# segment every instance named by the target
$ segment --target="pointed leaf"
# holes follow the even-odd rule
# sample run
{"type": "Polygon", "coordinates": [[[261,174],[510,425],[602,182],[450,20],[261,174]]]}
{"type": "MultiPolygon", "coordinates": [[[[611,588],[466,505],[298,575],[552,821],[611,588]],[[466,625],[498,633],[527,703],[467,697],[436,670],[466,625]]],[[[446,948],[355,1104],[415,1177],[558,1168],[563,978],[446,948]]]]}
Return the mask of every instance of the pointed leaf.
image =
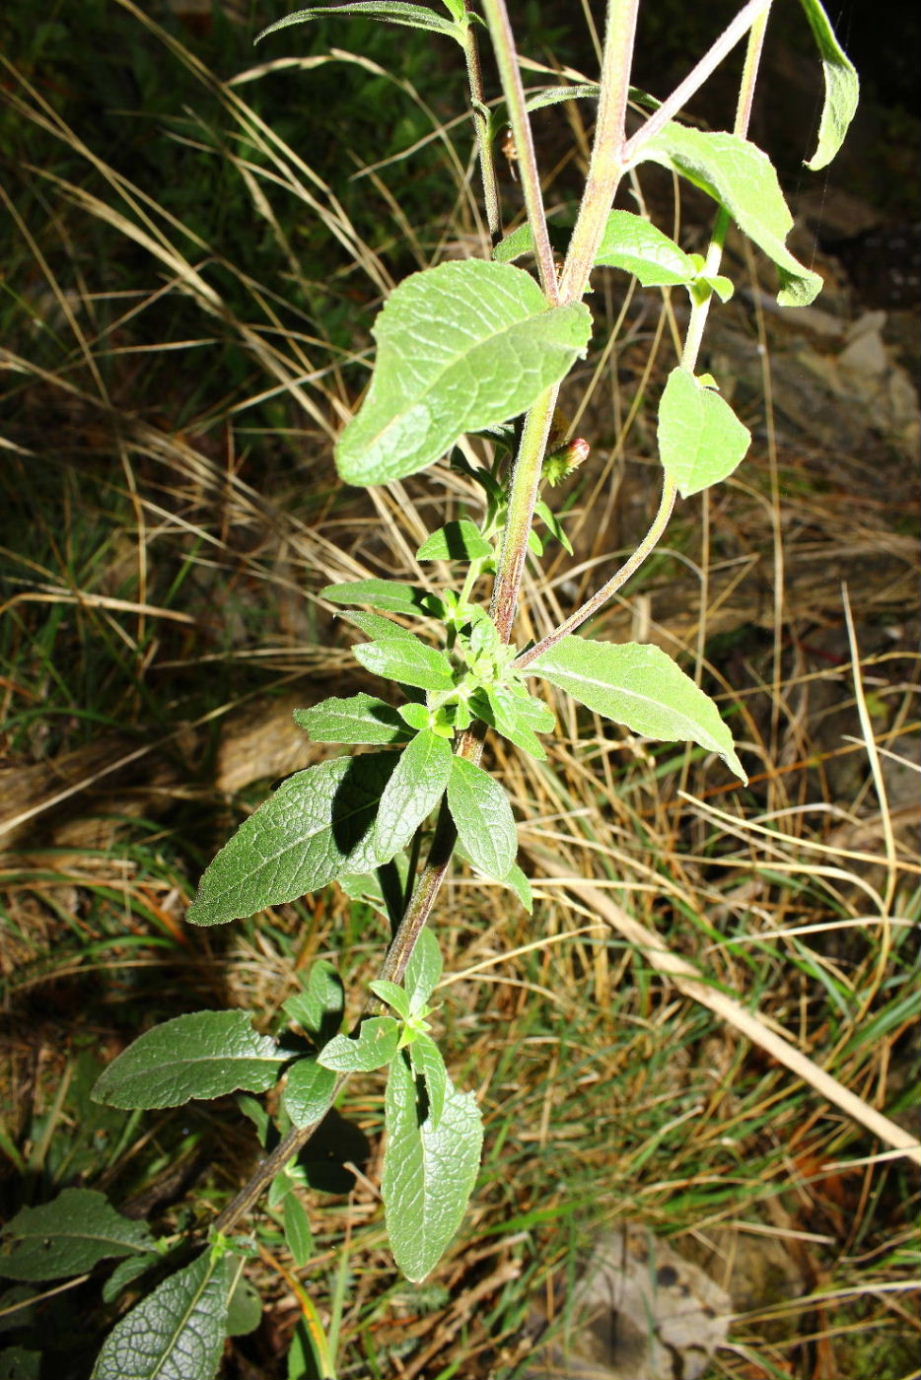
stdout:
{"type": "Polygon", "coordinates": [[[423,1079],[429,1104],[429,1114],[433,1129],[437,1129],[442,1119],[448,1086],[448,1076],[441,1052],[432,1038],[423,1032],[416,1034],[408,1048],[412,1070],[416,1076],[423,1079]]]}
{"type": "Polygon", "coordinates": [[[449,1081],[440,1124],[435,1128],[430,1116],[420,1124],[415,1078],[401,1053],[391,1063],[385,1105],[385,1123],[388,1136],[382,1182],[388,1235],[396,1263],[407,1278],[418,1283],[435,1267],[460,1225],[477,1176],[482,1143],[482,1121],[473,1094],[459,1094],[449,1081]]]}
{"type": "Polygon", "coordinates": [[[856,110],[859,99],[859,80],[856,70],[840,46],[821,0],[801,0],[821,56],[825,86],[825,94],[816,151],[811,160],[807,160],[806,166],[814,171],[822,169],[830,163],[840,148],[856,110]]]}
{"type": "Polygon", "coordinates": [[[733,472],[745,457],[751,441],[751,434],[721,395],[705,385],[685,368],[677,367],[670,373],[660,404],[658,420],[658,440],[661,462],[667,474],[676,482],[680,494],[685,498],[724,479],[733,472]]]}
{"type": "Polygon", "coordinates": [[[283,1009],[290,1019],[296,1021],[311,1038],[321,1043],[339,1030],[345,1005],[345,995],[343,983],[333,964],[325,960],[318,960],[312,964],[307,974],[303,991],[295,994],[283,1003],[283,1009]]]}
{"type": "Polygon", "coordinates": [[[446,263],[409,277],[394,290],[373,328],[379,349],[371,385],[361,409],[342,434],[336,452],[341,478],[352,484],[380,484],[415,473],[436,462],[465,432],[505,422],[524,412],[545,389],[562,379],[585,349],[591,332],[591,316],[583,303],[551,308],[531,275],[509,265],[477,260],[446,263]]]}
{"type": "Polygon", "coordinates": [[[243,1011],[203,1011],[180,1016],[151,1029],[137,1039],[105,1069],[93,1088],[92,1100],[123,1108],[157,1108],[180,1105],[193,1099],[213,1099],[241,1089],[260,1093],[272,1087],[289,1055],[280,1052],[275,1041],[254,1031],[249,1014],[243,1011]]]}
{"type": "Polygon", "coordinates": [[[443,961],[439,945],[435,935],[426,927],[420,934],[406,969],[404,980],[404,986],[414,1010],[420,1010],[427,1002],[440,981],[443,969],[443,961]]]}
{"type": "Polygon", "coordinates": [[[774,168],[767,156],[755,145],[735,134],[703,131],[671,122],[640,149],[636,162],[654,161],[684,177],[723,205],[739,226],[777,265],[783,285],[777,299],[782,306],[805,306],[815,299],[822,287],[822,278],[798,262],[784,244],[793,224],[793,219],[784,200],[774,168]]]}
{"type": "Polygon", "coordinates": [[[324,1047],[318,1058],[324,1067],[339,1073],[371,1072],[389,1063],[396,1053],[401,1033],[400,1023],[391,1016],[368,1017],[361,1024],[357,1039],[341,1035],[337,1036],[324,1047]]]}
{"type": "Polygon", "coordinates": [[[529,694],[522,686],[496,685],[485,688],[482,697],[476,696],[473,703],[477,713],[503,736],[539,760],[546,760],[546,751],[536,734],[552,732],[556,726],[556,718],[551,709],[538,698],[529,694]]]}
{"type": "Polygon", "coordinates": [[[352,650],[357,660],[375,675],[433,692],[443,692],[454,688],[454,674],[450,661],[444,653],[414,637],[409,638],[397,636],[357,645],[352,650]]]}
{"type": "Polygon", "coordinates": [[[459,43],[463,43],[464,26],[443,17],[425,7],[400,0],[351,0],[351,2],[338,5],[314,6],[298,11],[279,20],[261,31],[254,41],[258,42],[267,36],[287,28],[309,22],[318,18],[340,14],[351,17],[365,17],[408,27],[427,30],[455,38],[459,43]]]}
{"type": "Polygon", "coordinates": [[[648,738],[669,741],[688,739],[719,755],[743,781],[748,781],[734,750],[731,734],[721,719],[715,703],[659,648],[651,645],[605,643],[569,635],[530,664],[528,673],[540,674],[596,712],[648,738]]]}
{"type": "Polygon", "coordinates": [[[533,895],[530,881],[517,862],[503,880],[503,885],[510,887],[516,894],[529,915],[533,912],[533,895]]]}
{"type": "Polygon", "coordinates": [[[295,724],[307,731],[313,741],[355,744],[390,744],[406,740],[410,734],[398,711],[383,701],[367,694],[361,693],[345,698],[330,698],[312,707],[294,711],[295,724]]]}
{"type": "Polygon", "coordinates": [[[395,982],[385,979],[378,979],[370,982],[369,986],[374,995],[393,1009],[402,1020],[408,1020],[411,1014],[410,998],[406,990],[395,982]]]}
{"type": "Polygon", "coordinates": [[[37,1207],[23,1208],[8,1221],[3,1232],[3,1252],[0,1256],[0,1276],[25,1281],[39,1281],[86,1273],[102,1260],[137,1255],[156,1256],[156,1244],[144,1223],[129,1220],[117,1212],[102,1193],[86,1189],[64,1189],[53,1201],[37,1207]]]}
{"type": "Polygon", "coordinates": [[[285,1240],[296,1268],[303,1269],[310,1261],[314,1252],[314,1243],[307,1209],[296,1191],[293,1187],[284,1200],[283,1209],[285,1240]]]}
{"type": "Polygon", "coordinates": [[[398,763],[382,795],[375,828],[377,848],[381,857],[392,857],[406,845],[440,800],[446,788],[451,769],[452,751],[448,740],[429,729],[423,729],[402,752],[398,763]]]}
{"type": "Polygon", "coordinates": [[[492,879],[503,880],[514,863],[517,850],[517,830],[507,795],[499,783],[479,767],[461,757],[453,756],[451,766],[451,774],[448,786],[448,804],[461,841],[476,866],[492,879]]]}
{"type": "Polygon", "coordinates": [[[216,1376],[224,1348],[229,1299],[231,1261],[228,1256],[214,1261],[210,1249],[186,1268],[167,1278],[147,1297],[134,1307],[110,1332],[97,1359],[91,1380],[212,1380],[216,1376]]]}
{"type": "Polygon", "coordinates": [[[687,284],[694,278],[697,270],[691,258],[671,239],[645,218],[630,212],[618,210],[610,213],[595,262],[600,266],[612,266],[634,275],[643,286],[666,286],[687,284]]]}
{"type": "Polygon", "coordinates": [[[436,596],[421,587],[402,582],[379,579],[369,579],[328,585],[321,592],[322,596],[332,602],[345,605],[364,604],[386,611],[410,615],[431,614],[439,616],[436,606],[439,602],[436,596]]]}
{"type": "Polygon", "coordinates": [[[285,1088],[282,1098],[283,1106],[295,1127],[303,1128],[321,1120],[332,1105],[337,1081],[335,1072],[321,1065],[314,1058],[304,1058],[295,1063],[288,1071],[285,1088]]]}
{"type": "Polygon", "coordinates": [[[212,925],[251,915],[267,906],[283,904],[326,885],[341,873],[359,873],[371,870],[385,860],[377,855],[372,828],[379,800],[397,760],[392,752],[334,759],[294,774],[238,829],[206,870],[187,918],[195,924],[212,925]]]}
{"type": "Polygon", "coordinates": [[[449,523],[432,533],[416,552],[416,558],[420,560],[463,560],[468,561],[494,556],[493,545],[482,535],[478,527],[468,519],[460,519],[449,523]]]}
{"type": "Polygon", "coordinates": [[[499,263],[512,263],[519,258],[534,251],[534,238],[530,223],[526,221],[505,237],[496,245],[493,251],[493,259],[499,263]]]}

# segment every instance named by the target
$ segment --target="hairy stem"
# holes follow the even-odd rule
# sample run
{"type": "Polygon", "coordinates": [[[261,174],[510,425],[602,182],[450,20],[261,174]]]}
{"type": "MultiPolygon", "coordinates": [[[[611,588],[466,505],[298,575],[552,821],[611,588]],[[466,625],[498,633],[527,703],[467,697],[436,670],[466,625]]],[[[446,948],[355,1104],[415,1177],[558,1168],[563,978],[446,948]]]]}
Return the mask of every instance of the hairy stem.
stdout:
{"type": "Polygon", "coordinates": [[[531,228],[541,287],[551,305],[556,305],[558,298],[557,276],[547,228],[540,179],[515,44],[504,0],[483,0],[483,8],[495,53],[519,162],[519,170],[528,220],[531,228]]]}
{"type": "MultiPolygon", "coordinates": [[[[498,242],[502,232],[498,189],[493,152],[490,136],[488,110],[485,104],[481,65],[475,24],[471,22],[466,28],[463,45],[474,124],[487,224],[493,243],[498,242]]],[[[465,8],[470,12],[471,0],[465,0],[465,8]]]]}

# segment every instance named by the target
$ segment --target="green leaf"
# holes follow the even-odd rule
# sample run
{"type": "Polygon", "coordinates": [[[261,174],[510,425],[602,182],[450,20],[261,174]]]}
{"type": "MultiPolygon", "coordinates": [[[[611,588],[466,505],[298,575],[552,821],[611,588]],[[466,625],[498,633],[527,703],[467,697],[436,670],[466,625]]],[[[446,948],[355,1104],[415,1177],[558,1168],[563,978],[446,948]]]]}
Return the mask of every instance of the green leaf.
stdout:
{"type": "Polygon", "coordinates": [[[721,395],[705,385],[686,368],[676,367],[669,376],[660,404],[658,420],[658,442],[661,461],[666,474],[676,482],[680,494],[685,498],[724,479],[733,472],[745,457],[751,441],[750,433],[721,395]]]}
{"type": "Polygon", "coordinates": [[[427,1002],[440,981],[443,969],[443,961],[439,945],[435,936],[428,928],[424,928],[418,938],[405,972],[404,986],[412,1004],[413,1010],[420,1010],[427,1002]]]}
{"type": "Polygon", "coordinates": [[[275,1084],[281,1067],[291,1056],[281,1053],[275,1041],[254,1031],[249,1014],[243,1011],[205,1011],[179,1016],[144,1033],[105,1069],[92,1090],[92,1100],[123,1108],[157,1108],[180,1105],[193,1099],[212,1099],[241,1089],[252,1092],[264,1092],[275,1084]]]}
{"type": "Polygon", "coordinates": [[[41,1206],[23,1208],[5,1224],[3,1238],[3,1252],[0,1256],[0,1276],[25,1281],[40,1281],[89,1272],[100,1260],[156,1253],[156,1244],[144,1223],[129,1220],[117,1212],[102,1193],[87,1189],[67,1188],[52,1201],[41,1206]]]}
{"type": "Polygon", "coordinates": [[[323,1066],[338,1073],[369,1072],[388,1064],[395,1054],[400,1041],[401,1029],[400,1023],[391,1016],[368,1017],[361,1022],[357,1039],[339,1035],[327,1044],[318,1057],[323,1066]]]}
{"type": "Polygon", "coordinates": [[[92,1380],[214,1380],[223,1354],[228,1313],[231,1261],[227,1256],[215,1260],[210,1249],[186,1268],[169,1277],[135,1307],[110,1332],[100,1352],[92,1374],[92,1380]]]}
{"type": "Polygon", "coordinates": [[[381,857],[392,857],[408,843],[419,827],[439,802],[446,789],[451,769],[452,751],[448,740],[429,729],[422,729],[402,752],[398,763],[382,795],[375,828],[376,844],[381,857]]]}
{"type": "Polygon", "coordinates": [[[416,558],[420,560],[464,560],[469,561],[494,556],[493,546],[481,533],[475,524],[468,519],[460,519],[449,523],[432,533],[416,552],[416,558]]]}
{"type": "Polygon", "coordinates": [[[825,94],[816,151],[811,160],[807,160],[806,166],[815,171],[823,168],[831,162],[840,148],[856,110],[859,99],[859,80],[856,70],[840,46],[821,0],[801,0],[821,56],[825,88],[825,94]]]}
{"type": "Polygon", "coordinates": [[[430,1115],[420,1123],[416,1081],[402,1053],[391,1062],[385,1107],[387,1137],[382,1184],[388,1235],[397,1265],[409,1280],[420,1283],[435,1267],[459,1227],[477,1176],[483,1136],[481,1117],[473,1095],[458,1093],[449,1080],[440,1123],[435,1126],[430,1115]]]}
{"type": "Polygon", "coordinates": [[[371,386],[359,412],[342,433],[337,450],[338,471],[346,482],[365,485],[384,483],[421,471],[439,459],[466,432],[505,422],[526,411],[543,391],[563,378],[586,347],[591,331],[591,315],[581,302],[551,309],[533,277],[509,265],[473,259],[446,263],[407,278],[393,292],[373,328],[379,349],[371,386]]]}
{"type": "Polygon", "coordinates": [[[525,221],[513,231],[502,239],[494,248],[492,258],[499,263],[511,263],[527,254],[534,252],[534,239],[532,230],[529,222],[525,221]]]}
{"type": "Polygon", "coordinates": [[[370,639],[401,637],[412,638],[415,634],[390,618],[374,612],[361,611],[350,609],[343,612],[340,616],[358,627],[370,639]]]}
{"type": "Polygon", "coordinates": [[[340,15],[371,18],[398,25],[429,31],[452,37],[462,45],[465,26],[447,19],[423,6],[407,3],[402,0],[352,0],[349,4],[314,6],[296,12],[281,19],[260,31],[253,42],[258,42],[269,35],[293,26],[303,24],[322,17],[340,15]]]}
{"type": "Polygon", "coordinates": [[[433,1129],[437,1129],[441,1121],[448,1089],[448,1077],[446,1068],[440,1051],[432,1038],[423,1032],[418,1032],[408,1047],[411,1066],[415,1075],[423,1079],[429,1102],[429,1113],[433,1129]]]}
{"type": "Polygon", "coordinates": [[[118,1263],[102,1286],[102,1298],[105,1303],[113,1303],[125,1288],[158,1263],[161,1258],[159,1254],[155,1256],[147,1255],[139,1255],[127,1257],[118,1263]]]}
{"type": "Polygon", "coordinates": [[[337,1080],[335,1072],[322,1066],[315,1058],[304,1058],[296,1062],[288,1071],[281,1103],[295,1127],[303,1128],[321,1120],[332,1105],[337,1080]]]}
{"type": "Polygon", "coordinates": [[[318,960],[313,963],[307,973],[303,991],[295,994],[283,1003],[283,1009],[290,1019],[295,1020],[311,1038],[321,1043],[337,1032],[341,1024],[345,1003],[345,995],[342,981],[333,964],[325,960],[318,960]]]}
{"type": "Polygon", "coordinates": [[[255,1331],[261,1321],[263,1308],[260,1295],[240,1271],[229,1298],[226,1331],[228,1336],[233,1337],[247,1335],[255,1331]]]}
{"type": "Polygon", "coordinates": [[[748,781],[734,750],[732,738],[713,701],[658,647],[633,643],[611,644],[569,635],[530,664],[526,673],[541,675],[591,709],[648,738],[669,741],[688,739],[720,756],[743,781],[748,781]]]}
{"type": "Polygon", "coordinates": [[[573,548],[569,538],[558,517],[543,500],[538,499],[535,503],[534,511],[553,536],[562,546],[565,551],[570,555],[574,554],[573,548]]]}
{"type": "Polygon", "coordinates": [[[599,99],[601,92],[601,87],[596,83],[580,83],[582,84],[564,85],[547,88],[535,95],[528,98],[526,105],[528,113],[562,102],[579,99],[599,99]]]}
{"type": "Polygon", "coordinates": [[[285,1239],[296,1268],[303,1269],[310,1261],[314,1252],[314,1242],[307,1209],[294,1188],[284,1199],[283,1212],[285,1239]]]}
{"type": "Polygon", "coordinates": [[[484,692],[475,696],[473,700],[475,711],[499,733],[524,751],[540,760],[546,760],[547,754],[536,734],[552,732],[556,726],[556,717],[544,702],[529,694],[523,686],[495,685],[484,688],[484,692]]]}
{"type": "Polygon", "coordinates": [[[321,592],[322,596],[332,602],[345,605],[366,604],[376,608],[391,612],[417,616],[424,614],[440,615],[438,597],[421,587],[402,582],[379,579],[367,579],[328,585],[321,592]]]}
{"type": "Polygon", "coordinates": [[[502,881],[503,885],[510,887],[518,897],[528,914],[533,913],[533,895],[530,881],[516,862],[502,881]]]}
{"type": "Polygon", "coordinates": [[[13,1346],[4,1349],[0,1356],[0,1380],[40,1380],[42,1361],[42,1353],[19,1346],[13,1346]]]}
{"type": "Polygon", "coordinates": [[[403,1021],[408,1020],[412,1014],[410,998],[406,990],[395,982],[387,979],[378,979],[370,982],[369,986],[374,995],[390,1006],[403,1021]]]}
{"type": "Polygon", "coordinates": [[[703,131],[671,122],[641,148],[635,162],[654,161],[684,177],[724,206],[743,232],[777,264],[782,284],[777,301],[784,306],[804,306],[812,302],[823,286],[821,277],[801,264],[785,246],[785,240],[793,226],[793,219],[787,207],[773,166],[767,156],[755,145],[735,134],[703,131]]]}
{"type": "Polygon", "coordinates": [[[454,689],[454,672],[448,657],[441,651],[412,636],[412,640],[399,636],[357,645],[352,650],[359,662],[376,675],[433,692],[443,692],[454,689]]]}
{"type": "Polygon", "coordinates": [[[410,735],[398,711],[384,701],[363,693],[344,698],[330,698],[310,708],[294,710],[294,720],[297,725],[307,731],[314,741],[356,744],[390,744],[406,740],[410,735]]]}
{"type": "Polygon", "coordinates": [[[342,873],[363,873],[386,861],[377,854],[373,826],[380,797],[398,759],[391,752],[333,759],[293,775],[240,827],[207,868],[187,917],[194,924],[213,925],[248,916],[268,906],[283,904],[325,886],[342,873]]]}
{"type": "Polygon", "coordinates": [[[517,830],[507,795],[499,783],[481,768],[462,758],[453,756],[448,791],[448,804],[461,841],[476,867],[492,878],[502,881],[514,863],[517,850],[517,830]]]}
{"type": "Polygon", "coordinates": [[[617,210],[610,212],[595,262],[599,266],[615,267],[635,276],[643,287],[681,285],[691,282],[697,271],[692,259],[671,239],[645,218],[627,211],[617,210]]]}

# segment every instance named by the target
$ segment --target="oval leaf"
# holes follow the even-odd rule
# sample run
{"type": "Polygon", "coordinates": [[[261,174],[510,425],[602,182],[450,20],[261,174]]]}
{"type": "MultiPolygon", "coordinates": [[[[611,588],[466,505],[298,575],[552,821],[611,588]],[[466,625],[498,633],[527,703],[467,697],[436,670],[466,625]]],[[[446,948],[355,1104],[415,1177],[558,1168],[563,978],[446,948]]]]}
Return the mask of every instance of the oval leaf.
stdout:
{"type": "Polygon", "coordinates": [[[471,560],[494,556],[492,544],[482,535],[478,527],[468,519],[460,519],[449,523],[432,533],[415,554],[418,560],[471,560]]]}
{"type": "Polygon", "coordinates": [[[411,276],[396,288],[377,319],[374,330],[378,353],[371,385],[361,409],[342,434],[337,449],[337,466],[346,483],[381,484],[416,473],[434,463],[466,432],[497,425],[523,413],[545,389],[562,379],[588,344],[592,318],[582,302],[550,309],[537,283],[525,272],[506,264],[469,260],[447,263],[411,276]]]}
{"type": "Polygon", "coordinates": [[[391,1016],[369,1017],[362,1021],[357,1038],[338,1035],[324,1047],[318,1058],[325,1068],[340,1073],[371,1072],[389,1063],[396,1053],[401,1034],[401,1024],[391,1016]]]}
{"type": "Polygon", "coordinates": [[[320,592],[323,597],[337,604],[364,604],[386,611],[418,616],[435,611],[434,605],[430,610],[429,604],[433,601],[439,602],[436,597],[421,587],[402,582],[378,579],[368,579],[329,585],[320,592]]]}
{"type": "Polygon", "coordinates": [[[407,965],[404,980],[404,987],[414,1011],[420,1010],[428,1001],[440,980],[443,969],[443,961],[439,945],[435,935],[426,927],[418,937],[411,957],[407,965]]]}
{"type": "Polygon", "coordinates": [[[402,752],[398,763],[382,795],[375,828],[376,844],[381,858],[391,858],[405,846],[419,827],[439,802],[447,786],[451,769],[452,751],[448,740],[429,729],[423,729],[402,752]]]}
{"type": "Polygon", "coordinates": [[[462,758],[454,756],[451,763],[451,774],[448,786],[448,804],[461,841],[475,867],[496,880],[503,880],[513,866],[517,851],[517,830],[508,797],[500,784],[481,768],[462,758]]]}
{"type": "Polygon", "coordinates": [[[356,744],[390,744],[406,740],[410,733],[397,710],[379,699],[363,692],[347,698],[330,698],[312,707],[294,711],[294,722],[306,731],[314,741],[356,744]]]}
{"type": "Polygon", "coordinates": [[[136,1305],[110,1332],[97,1359],[91,1380],[213,1380],[221,1361],[227,1329],[231,1263],[229,1256],[213,1261],[210,1249],[186,1268],[167,1278],[146,1298],[136,1305]]]}
{"type": "Polygon", "coordinates": [[[282,1099],[284,1108],[294,1125],[300,1128],[311,1125],[320,1120],[331,1107],[337,1081],[336,1075],[331,1069],[323,1067],[315,1059],[307,1058],[300,1060],[289,1069],[282,1099]]]}
{"type": "Polygon", "coordinates": [[[254,1031],[249,1015],[243,1011],[204,1012],[186,1014],[157,1026],[141,1036],[108,1066],[93,1087],[92,1100],[123,1108],[157,1108],[180,1105],[192,1099],[211,1099],[239,1090],[262,1093],[274,1085],[280,1069],[290,1056],[280,1054],[275,1041],[254,1031]]]}
{"type": "Polygon", "coordinates": [[[460,1225],[477,1176],[483,1136],[482,1121],[473,1095],[459,1093],[447,1079],[441,1118],[436,1128],[430,1116],[420,1123],[416,1081],[401,1053],[391,1063],[385,1105],[386,1145],[382,1184],[388,1235],[396,1263],[407,1278],[418,1283],[435,1267],[460,1225]]]}
{"type": "Polygon", "coordinates": [[[658,647],[633,643],[611,644],[569,635],[530,664],[527,672],[541,675],[596,712],[648,738],[666,741],[687,739],[717,753],[744,782],[748,780],[734,750],[731,735],[712,700],[658,647]]]}
{"type": "Polygon", "coordinates": [[[85,1273],[103,1259],[156,1254],[156,1244],[144,1223],[129,1220],[117,1212],[102,1193],[93,1190],[68,1188],[52,1201],[37,1207],[23,1208],[5,1225],[3,1237],[3,1252],[0,1256],[0,1276],[23,1281],[40,1281],[85,1273]]]}
{"type": "Polygon", "coordinates": [[[340,874],[369,872],[383,862],[374,851],[373,824],[381,794],[398,760],[392,753],[334,759],[293,775],[240,827],[207,868],[187,917],[194,924],[213,925],[252,915],[264,907],[286,903],[328,884],[340,874]]]}
{"type": "Polygon", "coordinates": [[[745,457],[751,441],[751,434],[720,394],[706,386],[687,369],[678,366],[669,376],[660,404],[658,419],[658,442],[661,462],[666,472],[676,483],[680,494],[685,498],[725,478],[734,471],[745,457]]]}
{"type": "Polygon", "coordinates": [[[696,275],[696,267],[690,257],[671,239],[645,218],[630,212],[617,210],[610,212],[595,262],[600,266],[615,267],[634,275],[643,286],[669,286],[690,283],[696,275]]]}
{"type": "Polygon", "coordinates": [[[444,652],[420,641],[412,634],[396,636],[357,645],[352,649],[357,660],[373,673],[387,679],[437,693],[455,689],[453,667],[444,652]]]}
{"type": "Polygon", "coordinates": [[[698,187],[724,206],[743,232],[761,248],[778,267],[782,285],[777,301],[783,306],[805,306],[815,299],[824,284],[822,278],[801,264],[786,247],[785,240],[793,226],[793,219],[787,207],[773,166],[768,158],[757,146],[733,133],[703,131],[671,122],[640,149],[636,162],[653,161],[672,170],[698,187]]]}

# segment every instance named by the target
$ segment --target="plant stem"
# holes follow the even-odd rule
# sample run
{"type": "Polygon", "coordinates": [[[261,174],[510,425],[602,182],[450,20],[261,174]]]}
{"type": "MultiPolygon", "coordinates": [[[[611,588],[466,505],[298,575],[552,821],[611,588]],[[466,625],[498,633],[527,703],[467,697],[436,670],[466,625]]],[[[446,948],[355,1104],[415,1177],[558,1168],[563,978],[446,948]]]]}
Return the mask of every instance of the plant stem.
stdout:
{"type": "Polygon", "coordinates": [[[630,74],[639,0],[608,0],[607,19],[600,80],[601,92],[596,128],[586,185],[561,278],[560,293],[562,302],[579,301],[585,292],[605,226],[626,162],[624,155],[625,124],[630,74]]]}
{"type": "Polygon", "coordinates": [[[760,19],[764,20],[773,0],[749,0],[746,4],[688,75],[654,113],[627,142],[624,151],[625,163],[634,163],[642,147],[658,133],[687,103],[706,81],[715,69],[742,38],[760,19]]]}
{"type": "Polygon", "coordinates": [[[674,481],[666,476],[657,514],[641,543],[626,562],[603,586],[572,614],[536,644],[518,657],[513,664],[516,670],[522,670],[577,628],[596,612],[628,581],[657,545],[670,519],[675,504],[677,488],[674,481]]]}
{"type": "MultiPolygon", "coordinates": [[[[493,243],[497,243],[502,233],[498,190],[493,152],[490,136],[488,109],[485,104],[481,65],[475,24],[471,21],[466,28],[463,45],[477,146],[487,224],[493,243]]],[[[465,0],[465,7],[470,14],[471,0],[465,0]]]]}
{"type": "Polygon", "coordinates": [[[515,44],[504,0],[483,0],[483,9],[489,28],[518,157],[520,175],[528,221],[531,227],[541,287],[552,306],[559,301],[557,278],[547,227],[540,180],[515,44]]]}

